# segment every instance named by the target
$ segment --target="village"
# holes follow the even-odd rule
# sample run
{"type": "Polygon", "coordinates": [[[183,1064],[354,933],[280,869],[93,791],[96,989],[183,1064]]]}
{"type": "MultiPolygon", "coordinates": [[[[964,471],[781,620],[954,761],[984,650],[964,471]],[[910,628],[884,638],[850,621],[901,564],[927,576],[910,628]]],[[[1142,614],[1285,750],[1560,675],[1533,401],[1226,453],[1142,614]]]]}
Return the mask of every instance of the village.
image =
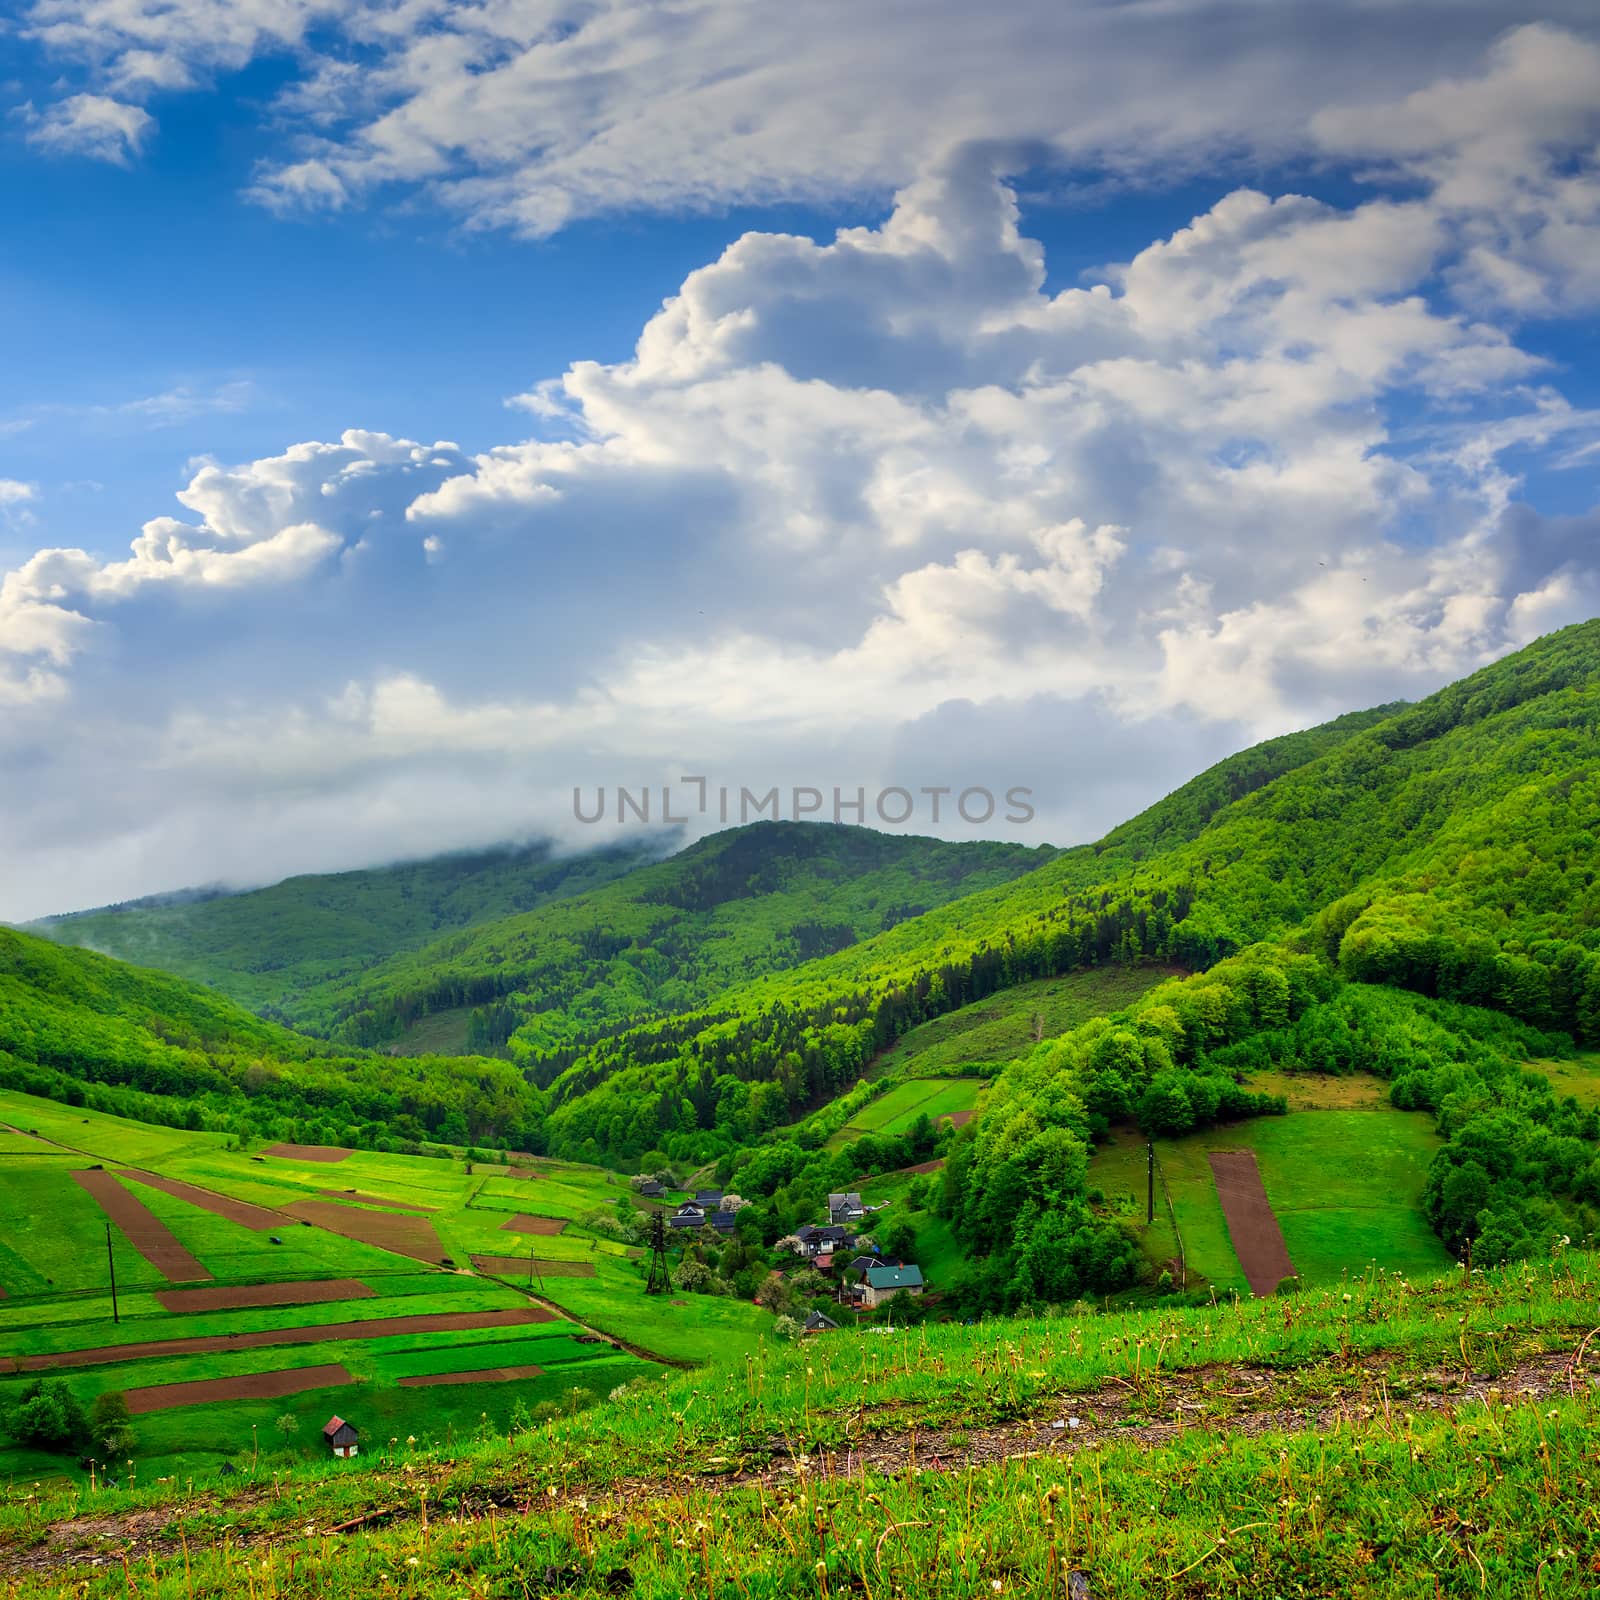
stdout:
{"type": "MultiPolygon", "coordinates": [[[[859,1192],[838,1192],[826,1196],[827,1221],[803,1225],[775,1242],[773,1251],[791,1257],[827,1282],[826,1296],[839,1311],[857,1318],[886,1306],[897,1297],[922,1298],[927,1288],[919,1265],[883,1251],[866,1230],[868,1218],[892,1204],[867,1205],[859,1192]]],[[[665,1216],[666,1227],[686,1244],[709,1233],[723,1239],[736,1233],[739,1213],[750,1204],[739,1195],[700,1189],[665,1216]]],[[[803,1336],[839,1330],[841,1322],[813,1303],[799,1325],[803,1336]]],[[[660,1204],[669,1192],[658,1177],[642,1176],[633,1180],[634,1191],[641,1199],[660,1204]]],[[[774,1276],[788,1276],[788,1269],[779,1267],[774,1276]]]]}

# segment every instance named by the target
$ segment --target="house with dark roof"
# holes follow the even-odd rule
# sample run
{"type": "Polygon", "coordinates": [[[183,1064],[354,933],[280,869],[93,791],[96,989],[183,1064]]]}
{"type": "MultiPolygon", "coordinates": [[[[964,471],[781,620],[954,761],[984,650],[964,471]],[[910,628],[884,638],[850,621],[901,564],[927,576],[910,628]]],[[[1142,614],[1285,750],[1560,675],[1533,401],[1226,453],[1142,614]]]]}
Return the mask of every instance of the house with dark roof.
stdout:
{"type": "Polygon", "coordinates": [[[641,1177],[634,1180],[634,1186],[636,1193],[645,1198],[660,1199],[665,1195],[666,1189],[659,1179],[652,1177],[641,1177]]]}
{"type": "Polygon", "coordinates": [[[707,1214],[703,1207],[690,1202],[682,1205],[668,1218],[668,1225],[675,1229],[699,1229],[705,1222],[707,1214]]]}
{"type": "Polygon", "coordinates": [[[724,1196],[723,1191],[717,1190],[698,1191],[695,1195],[695,1203],[708,1211],[713,1211],[721,1208],[724,1196]]]}
{"type": "Polygon", "coordinates": [[[866,1214],[867,1209],[857,1191],[846,1193],[830,1193],[826,1199],[831,1223],[840,1224],[861,1220],[866,1214]]]}
{"type": "Polygon", "coordinates": [[[342,1458],[354,1457],[358,1454],[358,1430],[336,1414],[324,1426],[322,1433],[334,1456],[342,1458]]]}
{"type": "Polygon", "coordinates": [[[791,1247],[795,1253],[811,1260],[823,1255],[831,1255],[839,1250],[847,1249],[854,1241],[853,1235],[842,1225],[817,1226],[808,1224],[797,1229],[792,1237],[794,1242],[791,1247]]]}
{"type": "Polygon", "coordinates": [[[877,1264],[865,1272],[862,1294],[863,1303],[869,1307],[877,1307],[900,1293],[920,1296],[924,1291],[924,1284],[920,1268],[915,1265],[890,1266],[877,1264]]]}
{"type": "Polygon", "coordinates": [[[802,1333],[807,1336],[827,1331],[837,1331],[840,1326],[837,1322],[819,1311],[813,1310],[806,1317],[802,1326],[802,1333]]]}
{"type": "Polygon", "coordinates": [[[731,1234],[735,1231],[737,1224],[737,1213],[731,1211],[717,1210],[709,1213],[706,1218],[706,1222],[716,1230],[719,1235],[726,1236],[731,1234]]]}

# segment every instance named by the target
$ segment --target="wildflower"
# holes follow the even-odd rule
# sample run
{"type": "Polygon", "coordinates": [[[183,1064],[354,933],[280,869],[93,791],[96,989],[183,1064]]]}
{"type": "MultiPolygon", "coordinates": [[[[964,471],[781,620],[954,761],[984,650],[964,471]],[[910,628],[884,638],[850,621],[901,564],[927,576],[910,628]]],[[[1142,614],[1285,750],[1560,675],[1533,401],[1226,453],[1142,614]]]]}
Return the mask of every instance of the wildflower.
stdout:
{"type": "Polygon", "coordinates": [[[408,1567],[415,1568],[419,1566],[419,1560],[414,1556],[406,1558],[406,1564],[408,1567]]]}

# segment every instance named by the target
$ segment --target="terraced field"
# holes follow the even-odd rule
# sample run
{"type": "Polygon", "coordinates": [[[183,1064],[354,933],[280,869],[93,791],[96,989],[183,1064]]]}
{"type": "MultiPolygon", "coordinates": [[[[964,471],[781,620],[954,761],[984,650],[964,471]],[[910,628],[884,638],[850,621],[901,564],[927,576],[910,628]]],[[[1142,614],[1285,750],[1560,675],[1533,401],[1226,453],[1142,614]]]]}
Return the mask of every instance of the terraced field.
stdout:
{"type": "MultiPolygon", "coordinates": [[[[646,1299],[635,1250],[598,1228],[629,1189],[614,1173],[567,1164],[514,1158],[503,1164],[339,1151],[293,1146],[228,1149],[222,1136],[145,1126],[12,1093],[0,1094],[0,1411],[40,1375],[63,1378],[86,1409],[103,1393],[125,1394],[136,1423],[136,1475],[203,1475],[265,1456],[287,1460],[325,1453],[319,1430],[335,1411],[361,1430],[364,1451],[403,1450],[407,1437],[445,1447],[546,1403],[568,1410],[668,1361],[680,1365],[756,1346],[771,1316],[746,1302],[646,1299]]],[[[14,1446],[0,1449],[0,1476],[61,1474],[63,1458],[14,1446]]]]}

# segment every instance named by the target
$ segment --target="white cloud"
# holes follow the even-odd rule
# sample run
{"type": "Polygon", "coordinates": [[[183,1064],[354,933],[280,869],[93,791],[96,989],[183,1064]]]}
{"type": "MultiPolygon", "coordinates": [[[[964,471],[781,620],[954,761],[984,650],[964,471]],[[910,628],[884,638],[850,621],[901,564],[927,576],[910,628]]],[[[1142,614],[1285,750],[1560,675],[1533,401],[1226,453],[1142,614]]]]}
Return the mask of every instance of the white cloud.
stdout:
{"type": "Polygon", "coordinates": [[[125,166],[137,155],[155,128],[155,119],[141,107],[98,94],[82,93],[68,97],[39,112],[30,106],[24,107],[28,143],[55,155],[74,154],[125,166]]]}
{"type": "MultiPolygon", "coordinates": [[[[805,6],[759,6],[736,0],[667,5],[621,0],[132,0],[32,0],[23,30],[92,87],[129,97],[201,86],[264,55],[295,66],[278,107],[291,144],[266,156],[251,193],[276,209],[343,209],[385,184],[419,185],[475,222],[541,235],[597,211],[884,193],[909,181],[939,147],[993,141],[1162,178],[1234,154],[1278,160],[1315,149],[1306,118],[1355,101],[1404,106],[1443,73],[1469,77],[1483,48],[1528,16],[1514,0],[1282,0],[1169,0],[1122,6],[1095,0],[1008,0],[978,8],[959,0],[814,0],[805,6]]],[[[1495,91],[1458,106],[1443,91],[1391,116],[1395,150],[1422,151],[1430,138],[1464,139],[1474,109],[1491,117],[1523,102],[1495,91]]],[[[1545,22],[1584,30],[1596,22],[1590,0],[1544,0],[1545,22]]],[[[1561,84],[1582,88],[1582,73],[1568,69],[1561,84]]]]}
{"type": "MultiPolygon", "coordinates": [[[[362,840],[366,857],[408,847],[424,814],[444,845],[550,823],[575,783],[659,781],[713,766],[740,781],[869,783],[969,762],[948,732],[988,718],[1018,761],[1061,783],[1060,740],[1098,741],[1165,786],[1244,740],[1438,684],[1600,603],[1594,519],[1538,516],[1518,474],[1592,468],[1600,418],[1560,394],[1560,374],[1517,345],[1517,311],[1503,299],[1440,289],[1477,225],[1443,156],[1358,206],[1241,187],[1088,285],[1053,291],[988,142],[957,149],[905,187],[884,222],[824,241],[753,231],[687,278],[620,363],[580,362],[519,398],[536,436],[474,454],[358,430],[245,464],[207,463],[178,497],[187,517],[149,520],[126,555],[44,550],[0,580],[0,747],[34,751],[36,803],[0,862],[31,910],[97,862],[121,894],[173,884],[174,839],[207,830],[207,861],[233,840],[263,871],[324,864],[327,839],[362,840]],[[124,845],[70,855],[99,792],[134,785],[138,820],[98,823],[124,845]]],[[[1041,799],[1041,834],[1091,831],[1133,808],[1126,778],[1041,799]]],[[[1390,145],[1409,163],[1425,141],[1400,117],[1390,145]]],[[[1522,148],[1537,183],[1551,157],[1543,135],[1522,148]]],[[[1495,79],[1514,40],[1463,84],[1495,79]]],[[[1354,138],[1335,118],[1319,136],[1354,138]]]]}
{"type": "Polygon", "coordinates": [[[30,483],[10,478],[0,478],[0,507],[12,506],[32,500],[36,495],[36,486],[30,483]]]}

